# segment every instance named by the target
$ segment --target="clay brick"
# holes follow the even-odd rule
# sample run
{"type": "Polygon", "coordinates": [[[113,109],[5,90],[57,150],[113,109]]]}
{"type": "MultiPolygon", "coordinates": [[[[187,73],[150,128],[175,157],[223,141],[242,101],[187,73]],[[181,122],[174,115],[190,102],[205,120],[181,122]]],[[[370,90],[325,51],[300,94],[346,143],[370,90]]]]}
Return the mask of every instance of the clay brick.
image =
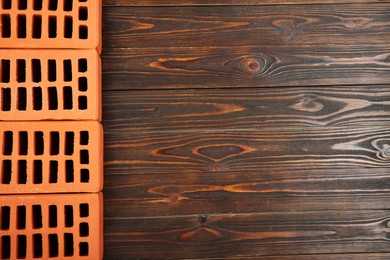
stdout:
{"type": "Polygon", "coordinates": [[[96,49],[100,54],[101,48],[101,29],[102,25],[101,18],[101,0],[0,0],[0,48],[49,48],[96,49]]]}
{"type": "Polygon", "coordinates": [[[69,120],[101,120],[101,59],[95,50],[14,50],[0,50],[0,120],[69,120]]]}
{"type": "Polygon", "coordinates": [[[62,121],[58,122],[42,121],[35,122],[0,122],[0,194],[32,193],[51,193],[74,192],[96,192],[102,190],[103,180],[103,136],[101,123],[93,121],[62,121]]]}
{"type": "Polygon", "coordinates": [[[14,195],[0,196],[0,259],[49,259],[53,258],[62,259],[102,259],[103,253],[103,243],[102,194],[71,194],[67,195],[63,194],[39,195],[14,195]]]}

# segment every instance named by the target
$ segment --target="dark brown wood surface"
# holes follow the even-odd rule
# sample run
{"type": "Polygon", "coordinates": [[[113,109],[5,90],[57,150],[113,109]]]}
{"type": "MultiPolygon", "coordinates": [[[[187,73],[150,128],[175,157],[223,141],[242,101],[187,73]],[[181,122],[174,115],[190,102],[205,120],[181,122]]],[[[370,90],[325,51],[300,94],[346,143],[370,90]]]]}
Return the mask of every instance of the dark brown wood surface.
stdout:
{"type": "Polygon", "coordinates": [[[105,237],[105,259],[344,259],[390,259],[390,38],[390,0],[291,0],[287,1],[271,0],[212,0],[103,0],[103,123],[105,130],[105,187],[104,191],[105,237]]]}

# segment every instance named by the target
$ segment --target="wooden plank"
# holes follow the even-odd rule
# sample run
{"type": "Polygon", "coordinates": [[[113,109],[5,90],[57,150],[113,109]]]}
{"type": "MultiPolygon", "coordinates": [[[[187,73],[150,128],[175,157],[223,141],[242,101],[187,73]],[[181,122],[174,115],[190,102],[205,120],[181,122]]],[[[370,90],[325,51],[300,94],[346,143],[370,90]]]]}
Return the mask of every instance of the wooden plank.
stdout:
{"type": "Polygon", "coordinates": [[[284,46],[250,47],[198,48],[182,48],[106,49],[103,53],[103,90],[128,90],[198,88],[226,88],[280,86],[306,86],[374,84],[390,84],[390,45],[352,46],[320,46],[284,46]]]}
{"type": "Polygon", "coordinates": [[[196,7],[147,7],[143,8],[129,7],[105,7],[103,11],[104,22],[103,31],[103,36],[105,47],[137,48],[144,47],[170,47],[237,46],[289,45],[304,44],[355,44],[353,45],[387,43],[389,39],[386,29],[390,24],[390,5],[386,3],[378,3],[376,4],[327,5],[244,6],[196,7]]]}
{"type": "Polygon", "coordinates": [[[312,255],[314,254],[306,255],[289,255],[281,256],[283,255],[273,256],[264,256],[242,257],[236,257],[232,258],[228,257],[220,258],[200,258],[203,260],[227,260],[231,259],[240,260],[250,260],[254,259],[259,260],[297,260],[295,259],[304,260],[388,260],[390,257],[390,253],[367,253],[347,254],[341,253],[339,254],[320,254],[312,255]]]}
{"type": "Polygon", "coordinates": [[[348,86],[297,88],[230,89],[169,90],[153,91],[108,91],[104,92],[103,112],[105,131],[171,131],[190,130],[255,129],[266,127],[297,127],[320,126],[359,126],[366,124],[388,126],[390,121],[390,85],[372,86],[348,86]]]}
{"type": "Polygon", "coordinates": [[[153,259],[174,258],[231,257],[303,254],[348,253],[368,253],[373,252],[380,253],[389,252],[388,242],[389,238],[389,223],[390,215],[388,210],[384,211],[336,211],[291,213],[214,215],[149,218],[138,218],[106,219],[105,240],[105,253],[107,258],[117,259],[126,252],[126,257],[133,258],[153,259]]]}

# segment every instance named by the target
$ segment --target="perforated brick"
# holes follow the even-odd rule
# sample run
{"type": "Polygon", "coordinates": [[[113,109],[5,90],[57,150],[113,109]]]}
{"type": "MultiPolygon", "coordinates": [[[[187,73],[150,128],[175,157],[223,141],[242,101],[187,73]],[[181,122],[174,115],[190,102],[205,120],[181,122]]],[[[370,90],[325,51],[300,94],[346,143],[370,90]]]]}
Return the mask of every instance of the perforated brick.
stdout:
{"type": "Polygon", "coordinates": [[[101,47],[101,0],[0,0],[0,48],[50,48],[97,49],[100,54],[101,47]]]}
{"type": "Polygon", "coordinates": [[[103,140],[102,127],[99,122],[89,121],[64,121],[58,122],[41,121],[37,122],[0,122],[0,193],[5,194],[25,193],[80,192],[96,192],[102,190],[103,178],[103,140]]]}
{"type": "Polygon", "coordinates": [[[93,50],[39,50],[34,51],[28,50],[0,50],[0,120],[96,120],[101,121],[101,62],[97,52],[93,50]]]}
{"type": "Polygon", "coordinates": [[[0,259],[49,259],[53,258],[62,259],[102,259],[103,253],[103,245],[102,194],[72,194],[68,195],[60,194],[54,194],[52,195],[16,195],[0,196],[0,259]]]}

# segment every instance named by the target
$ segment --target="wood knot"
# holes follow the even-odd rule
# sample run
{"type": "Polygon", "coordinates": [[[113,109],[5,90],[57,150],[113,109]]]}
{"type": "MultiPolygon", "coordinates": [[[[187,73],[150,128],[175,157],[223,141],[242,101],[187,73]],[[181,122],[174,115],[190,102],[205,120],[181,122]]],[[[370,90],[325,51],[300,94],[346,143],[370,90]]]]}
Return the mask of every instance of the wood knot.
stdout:
{"type": "Polygon", "coordinates": [[[249,58],[245,58],[240,65],[241,69],[248,74],[253,75],[259,74],[262,70],[263,65],[262,64],[261,60],[257,59],[259,58],[254,58],[253,57],[249,58]]]}
{"type": "Polygon", "coordinates": [[[169,201],[174,204],[178,202],[179,198],[180,197],[176,194],[172,194],[169,198],[169,201]]]}
{"type": "Polygon", "coordinates": [[[390,148],[386,148],[388,149],[385,149],[383,153],[385,157],[390,157],[390,148]]]}
{"type": "Polygon", "coordinates": [[[207,221],[207,217],[209,217],[205,214],[200,214],[202,215],[199,215],[198,219],[198,223],[201,224],[205,224],[207,221]]]}
{"type": "Polygon", "coordinates": [[[212,172],[222,172],[224,169],[222,165],[218,164],[215,164],[211,166],[210,169],[212,172]]]}

